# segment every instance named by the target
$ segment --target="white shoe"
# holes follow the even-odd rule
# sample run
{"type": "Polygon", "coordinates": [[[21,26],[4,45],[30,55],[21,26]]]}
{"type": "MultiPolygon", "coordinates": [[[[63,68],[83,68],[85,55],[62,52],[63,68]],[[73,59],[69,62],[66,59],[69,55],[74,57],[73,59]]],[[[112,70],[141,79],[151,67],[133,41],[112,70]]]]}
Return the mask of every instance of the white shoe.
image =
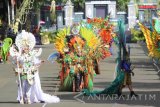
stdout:
{"type": "Polygon", "coordinates": [[[28,101],[25,103],[30,104],[31,104],[30,96],[29,98],[28,96],[26,101],[28,101]]]}
{"type": "Polygon", "coordinates": [[[20,101],[20,104],[24,104],[24,100],[22,98],[20,101]]]}
{"type": "Polygon", "coordinates": [[[31,103],[30,99],[27,99],[27,104],[31,104],[31,103]]]}

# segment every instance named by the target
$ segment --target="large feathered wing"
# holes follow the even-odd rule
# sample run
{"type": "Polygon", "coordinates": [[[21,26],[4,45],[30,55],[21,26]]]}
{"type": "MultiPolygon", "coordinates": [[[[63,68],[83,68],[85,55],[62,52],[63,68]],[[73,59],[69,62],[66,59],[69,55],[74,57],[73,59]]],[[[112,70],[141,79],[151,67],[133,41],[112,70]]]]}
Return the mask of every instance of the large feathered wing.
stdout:
{"type": "Polygon", "coordinates": [[[158,34],[155,29],[152,31],[151,31],[146,27],[142,24],[140,22],[139,25],[143,33],[146,40],[147,47],[149,52],[149,56],[157,58],[160,58],[160,52],[158,48],[159,48],[158,45],[158,40],[159,42],[158,38],[159,40],[158,34]]]}
{"type": "Polygon", "coordinates": [[[90,47],[88,48],[95,49],[99,46],[97,45],[100,45],[100,40],[99,39],[92,30],[84,27],[81,27],[80,32],[81,36],[86,40],[87,44],[87,46],[88,46],[90,47]]]}
{"type": "Polygon", "coordinates": [[[59,53],[60,52],[62,55],[64,53],[64,49],[66,45],[65,40],[66,36],[69,34],[70,28],[65,28],[61,30],[57,33],[57,34],[54,39],[54,43],[55,47],[59,53]]]}

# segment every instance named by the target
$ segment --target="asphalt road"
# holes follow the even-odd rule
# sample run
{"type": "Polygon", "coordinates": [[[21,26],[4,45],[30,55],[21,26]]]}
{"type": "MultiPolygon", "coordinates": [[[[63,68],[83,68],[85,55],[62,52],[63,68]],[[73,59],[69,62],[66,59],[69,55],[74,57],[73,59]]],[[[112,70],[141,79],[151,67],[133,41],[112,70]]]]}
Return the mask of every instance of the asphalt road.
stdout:
{"type": "MultiPolygon", "coordinates": [[[[50,53],[54,52],[55,51],[52,44],[49,45],[45,45],[39,46],[36,47],[42,47],[43,51],[41,58],[45,60],[45,62],[40,68],[40,74],[42,86],[43,91],[52,95],[56,95],[60,97],[61,98],[61,102],[57,104],[38,103],[29,105],[25,104],[26,105],[20,105],[16,100],[17,93],[17,89],[16,78],[12,69],[13,66],[10,59],[6,64],[0,64],[0,107],[54,107],[52,106],[61,107],[67,106],[69,107],[90,106],[95,107],[93,106],[118,107],[128,107],[132,106],[137,107],[144,107],[148,106],[153,107],[159,107],[160,103],[160,78],[154,65],[153,64],[152,59],[151,59],[147,56],[145,51],[142,49],[145,48],[137,44],[130,44],[131,48],[131,60],[133,64],[135,67],[134,71],[135,75],[132,79],[133,83],[133,87],[135,91],[139,96],[138,98],[131,98],[127,97],[129,96],[128,88],[125,88],[123,91],[126,96],[125,98],[119,98],[107,96],[95,97],[94,98],[90,96],[80,96],[76,98],[74,97],[80,93],[70,92],[60,92],[58,91],[59,81],[57,78],[58,73],[60,69],[60,65],[56,63],[51,63],[46,60],[50,53]],[[81,101],[77,100],[80,99],[81,101]]],[[[113,56],[102,61],[101,60],[100,66],[101,74],[96,76],[94,79],[94,90],[101,90],[108,86],[114,80],[115,74],[115,68],[116,64],[115,62],[117,49],[113,46],[113,56]]]]}

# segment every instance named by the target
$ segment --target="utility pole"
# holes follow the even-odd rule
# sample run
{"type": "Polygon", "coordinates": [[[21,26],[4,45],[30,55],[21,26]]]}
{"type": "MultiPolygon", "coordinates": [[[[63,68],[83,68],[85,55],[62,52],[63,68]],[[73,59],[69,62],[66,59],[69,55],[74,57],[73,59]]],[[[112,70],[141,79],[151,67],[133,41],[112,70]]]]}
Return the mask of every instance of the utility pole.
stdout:
{"type": "Polygon", "coordinates": [[[9,0],[7,0],[7,4],[8,14],[8,25],[12,24],[11,23],[10,18],[10,9],[9,0]]]}
{"type": "Polygon", "coordinates": [[[11,0],[11,6],[12,18],[12,23],[13,25],[14,17],[14,10],[15,0],[11,0]]]}

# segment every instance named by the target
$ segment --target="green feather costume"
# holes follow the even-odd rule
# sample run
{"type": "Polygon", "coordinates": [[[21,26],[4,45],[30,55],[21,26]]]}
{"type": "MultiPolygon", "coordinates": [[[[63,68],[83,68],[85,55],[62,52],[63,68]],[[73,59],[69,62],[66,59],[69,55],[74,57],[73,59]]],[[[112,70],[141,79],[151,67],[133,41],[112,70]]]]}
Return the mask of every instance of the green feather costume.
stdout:
{"type": "Polygon", "coordinates": [[[6,62],[8,53],[9,51],[10,46],[11,48],[12,43],[12,39],[11,38],[8,38],[4,39],[4,40],[2,44],[1,53],[1,55],[3,62],[6,62]]]}

